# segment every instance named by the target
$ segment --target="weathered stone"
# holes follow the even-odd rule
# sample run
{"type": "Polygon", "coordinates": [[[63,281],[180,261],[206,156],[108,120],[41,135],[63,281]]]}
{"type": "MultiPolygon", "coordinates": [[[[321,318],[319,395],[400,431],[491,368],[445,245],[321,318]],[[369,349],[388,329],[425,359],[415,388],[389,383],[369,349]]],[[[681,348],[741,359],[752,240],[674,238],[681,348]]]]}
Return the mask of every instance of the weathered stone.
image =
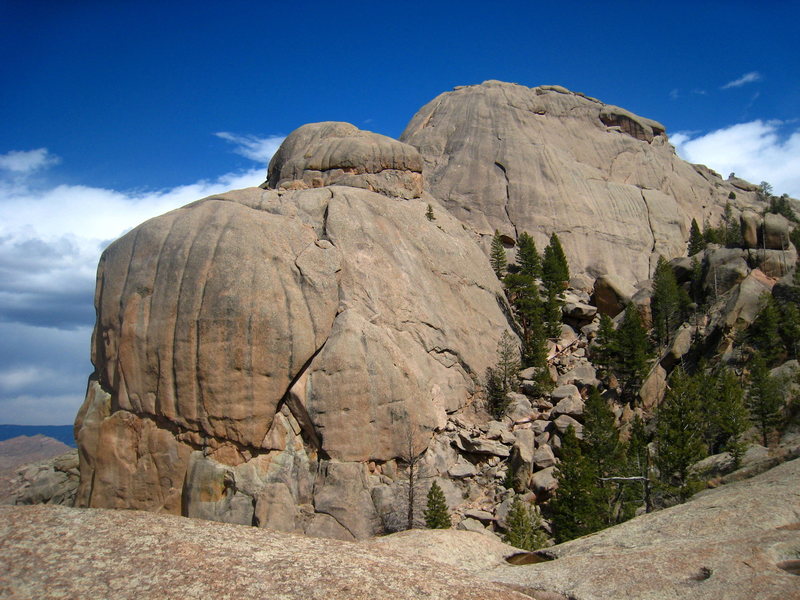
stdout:
{"type": "Polygon", "coordinates": [[[766,276],[778,278],[782,277],[794,269],[797,261],[797,252],[792,244],[785,250],[753,250],[749,251],[750,259],[766,276]]]}
{"type": "Polygon", "coordinates": [[[572,417],[578,417],[582,415],[584,410],[584,401],[579,397],[577,398],[570,396],[559,401],[557,405],[553,409],[551,415],[568,415],[572,417]]]}
{"type": "Polygon", "coordinates": [[[734,248],[710,248],[706,250],[704,269],[705,274],[704,287],[707,293],[713,297],[724,293],[742,281],[750,271],[746,261],[746,251],[734,248]]]}
{"type": "Polygon", "coordinates": [[[687,324],[682,324],[675,333],[669,348],[661,360],[661,366],[668,371],[669,371],[690,351],[695,332],[695,328],[687,324]]]}
{"type": "Polygon", "coordinates": [[[556,459],[551,447],[547,445],[538,447],[533,455],[533,460],[536,471],[537,470],[555,466],[556,462],[556,459]]]}
{"type": "MultiPolygon", "coordinates": [[[[515,550],[485,535],[441,530],[448,541],[431,540],[422,544],[426,551],[408,550],[415,558],[406,560],[402,544],[395,549],[390,535],[365,545],[218,523],[200,522],[162,514],[150,514],[137,511],[80,510],[57,506],[5,507],[0,507],[0,563],[3,569],[3,595],[10,598],[111,598],[118,600],[153,600],[161,598],[278,598],[285,600],[379,598],[398,600],[526,600],[530,597],[504,585],[482,580],[474,573],[488,564],[498,564],[515,550]],[[466,570],[435,558],[437,548],[466,559],[466,570]],[[119,558],[120,547],[138,549],[119,558]]],[[[427,540],[437,534],[428,530],[423,533],[427,540]]],[[[317,515],[323,521],[328,515],[317,515]]]]}
{"type": "Polygon", "coordinates": [[[529,231],[540,248],[545,246],[550,232],[557,231],[569,259],[571,273],[593,276],[606,273],[630,282],[649,277],[659,254],[669,258],[683,254],[691,217],[702,223],[708,211],[717,219],[731,186],[716,175],[712,181],[678,158],[662,131],[664,127],[630,112],[575,93],[489,81],[479,85],[467,86],[438,96],[417,112],[400,139],[418,148],[423,157],[425,178],[432,195],[442,200],[450,211],[488,239],[496,229],[512,238],[515,231],[529,231]]]}
{"type": "Polygon", "coordinates": [[[380,522],[369,492],[364,465],[360,463],[339,463],[330,461],[323,463],[314,492],[314,505],[316,512],[330,515],[356,539],[364,539],[374,536],[379,530],[380,522]]]}
{"type": "Polygon", "coordinates": [[[765,249],[784,250],[788,248],[790,243],[789,232],[790,234],[790,222],[783,215],[771,213],[766,213],[763,218],[764,242],[765,249]]]}
{"type": "Polygon", "coordinates": [[[531,429],[521,429],[514,432],[516,439],[513,448],[511,458],[511,464],[519,476],[521,476],[525,482],[533,469],[535,440],[535,432],[531,429]]]}
{"type": "Polygon", "coordinates": [[[267,186],[271,188],[304,189],[336,184],[362,188],[393,196],[405,198],[416,198],[422,195],[422,159],[415,148],[382,135],[360,130],[349,123],[335,122],[305,124],[288,136],[270,162],[267,186]]]}
{"type": "Polygon", "coordinates": [[[482,522],[487,523],[495,521],[495,516],[491,513],[487,511],[480,509],[469,509],[464,512],[464,516],[468,518],[474,519],[482,522]]]}
{"type": "Polygon", "coordinates": [[[520,422],[531,418],[535,411],[534,411],[528,398],[524,394],[511,393],[509,396],[509,404],[506,409],[506,415],[514,422],[520,422]]]}
{"type": "Polygon", "coordinates": [[[667,388],[666,380],[667,376],[666,370],[660,365],[656,365],[650,372],[644,381],[640,389],[639,394],[644,409],[649,412],[653,410],[660,403],[664,396],[667,388]]]}
{"type": "Polygon", "coordinates": [[[591,321],[597,313],[597,307],[584,303],[576,302],[574,303],[566,303],[562,309],[565,317],[581,321],[591,321]]]}
{"type": "Polygon", "coordinates": [[[553,402],[556,403],[563,399],[568,398],[580,398],[580,393],[576,386],[571,384],[567,384],[559,387],[553,390],[550,395],[553,402]]]}
{"type": "Polygon", "coordinates": [[[545,432],[550,430],[554,427],[552,426],[551,421],[540,419],[532,422],[531,426],[531,430],[537,435],[545,432]]]}
{"type": "MultiPolygon", "coordinates": [[[[0,504],[57,504],[70,506],[74,504],[79,482],[78,459],[77,450],[69,449],[66,453],[60,454],[22,466],[15,465],[16,475],[7,481],[2,481],[4,491],[0,498],[0,504]]],[[[37,458],[43,454],[62,450],[69,447],[47,436],[38,435],[33,437],[21,436],[0,442],[3,450],[8,451],[14,445],[16,450],[26,450],[26,455],[37,458]],[[32,448],[34,453],[27,454],[32,448]]],[[[8,464],[9,455],[4,455],[2,462],[8,464]]]]}
{"type": "Polygon", "coordinates": [[[458,447],[463,451],[471,453],[493,455],[503,457],[507,457],[510,453],[508,447],[499,442],[480,438],[472,438],[460,433],[456,441],[458,447]]]}
{"type": "Polygon", "coordinates": [[[296,519],[298,512],[295,501],[288,486],[283,482],[267,483],[255,499],[254,512],[254,525],[278,531],[291,532],[296,531],[296,519]]]}
{"type": "Polygon", "coordinates": [[[582,439],[583,426],[573,418],[565,414],[562,414],[552,421],[557,429],[560,433],[564,434],[571,425],[574,428],[576,435],[579,439],[582,439]]]}
{"type": "Polygon", "coordinates": [[[502,566],[492,569],[490,579],[520,586],[534,597],[548,597],[545,593],[560,594],[561,598],[601,599],[606,598],[646,598],[654,600],[708,598],[747,600],[754,598],[782,599],[797,596],[797,578],[777,566],[797,544],[797,482],[800,477],[800,460],[793,460],[751,479],[706,491],[683,504],[637,517],[622,524],[545,550],[545,555],[556,560],[521,566],[502,566]]]}
{"type": "Polygon", "coordinates": [[[594,285],[594,291],[593,300],[598,310],[601,314],[605,314],[611,317],[615,317],[622,312],[633,296],[635,289],[630,285],[616,277],[606,274],[597,278],[594,285]]]}
{"type": "Polygon", "coordinates": [[[762,226],[763,221],[759,215],[752,211],[743,211],[740,216],[740,223],[742,238],[745,247],[750,248],[758,248],[759,232],[762,226]]]}
{"type": "Polygon", "coordinates": [[[559,386],[564,386],[570,384],[574,385],[579,388],[596,387],[600,385],[600,381],[597,378],[595,368],[588,362],[583,362],[576,365],[570,370],[559,377],[557,382],[559,386]]]}
{"type": "Polygon", "coordinates": [[[253,497],[240,493],[237,489],[235,474],[231,468],[204,456],[202,452],[196,451],[191,453],[183,495],[184,509],[186,516],[233,524],[252,525],[254,512],[253,497]]]}
{"type": "Polygon", "coordinates": [[[557,480],[554,473],[556,467],[547,467],[533,474],[531,480],[533,489],[537,496],[537,498],[551,494],[558,486],[557,480]]]}
{"type": "Polygon", "coordinates": [[[476,475],[478,471],[475,465],[463,459],[460,459],[456,464],[449,468],[447,472],[450,477],[457,479],[476,475]]]}

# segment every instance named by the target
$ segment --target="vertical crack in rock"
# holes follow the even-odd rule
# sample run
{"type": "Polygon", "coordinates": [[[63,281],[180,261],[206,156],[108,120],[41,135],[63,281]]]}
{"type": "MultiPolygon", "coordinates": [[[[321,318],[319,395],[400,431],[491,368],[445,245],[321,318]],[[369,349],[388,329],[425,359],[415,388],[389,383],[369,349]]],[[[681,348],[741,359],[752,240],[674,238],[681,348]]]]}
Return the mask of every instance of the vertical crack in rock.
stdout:
{"type": "Polygon", "coordinates": [[[648,259],[648,277],[653,274],[650,263],[652,258],[656,251],[656,237],[652,221],[650,207],[643,188],[639,188],[647,215],[647,220],[648,226],[653,242],[650,251],[650,256],[648,259]]]}
{"type": "Polygon", "coordinates": [[[284,403],[297,421],[306,437],[306,441],[318,452],[318,460],[328,460],[329,456],[322,446],[322,438],[316,429],[306,408],[300,400],[290,392],[294,386],[306,372],[314,360],[326,345],[328,337],[304,364],[289,384],[276,410],[276,413],[280,408],[280,404],[284,403]]]}
{"type": "Polygon", "coordinates": [[[502,173],[505,180],[505,190],[504,211],[509,222],[513,227],[515,235],[515,241],[519,237],[516,225],[510,215],[509,211],[510,195],[508,174],[504,165],[495,160],[494,165],[499,168],[502,173]]]}

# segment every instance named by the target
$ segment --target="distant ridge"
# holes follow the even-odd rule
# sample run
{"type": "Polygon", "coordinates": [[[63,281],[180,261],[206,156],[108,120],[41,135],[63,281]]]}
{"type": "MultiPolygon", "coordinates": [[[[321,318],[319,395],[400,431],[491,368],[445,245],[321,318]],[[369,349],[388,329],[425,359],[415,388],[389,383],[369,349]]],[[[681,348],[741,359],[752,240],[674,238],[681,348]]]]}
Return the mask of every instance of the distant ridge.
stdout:
{"type": "Polygon", "coordinates": [[[76,447],[73,431],[73,425],[48,426],[46,425],[22,425],[0,424],[0,441],[1,441],[24,435],[29,436],[40,434],[53,438],[73,448],[76,447]]]}

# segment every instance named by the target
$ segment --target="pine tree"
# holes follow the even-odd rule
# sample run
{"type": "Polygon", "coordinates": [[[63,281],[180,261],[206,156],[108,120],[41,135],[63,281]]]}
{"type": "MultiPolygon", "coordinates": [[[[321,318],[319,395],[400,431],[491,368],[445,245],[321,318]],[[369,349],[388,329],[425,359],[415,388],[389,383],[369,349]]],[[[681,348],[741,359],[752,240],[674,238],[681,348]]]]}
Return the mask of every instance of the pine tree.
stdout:
{"type": "Polygon", "coordinates": [[[653,294],[651,300],[651,307],[656,340],[660,345],[665,345],[681,321],[681,292],[671,266],[663,257],[659,256],[653,279],[653,294]]]}
{"type": "Polygon", "coordinates": [[[702,304],[704,300],[703,285],[703,267],[701,262],[694,256],[691,263],[691,281],[690,286],[691,294],[691,300],[698,305],[702,304]]]}
{"type": "Polygon", "coordinates": [[[780,325],[780,335],[783,341],[783,345],[786,349],[790,357],[797,359],[799,355],[800,347],[800,310],[796,304],[792,302],[785,302],[780,309],[781,314],[780,325]]]}
{"type": "Polygon", "coordinates": [[[507,258],[505,249],[499,231],[495,230],[491,245],[490,254],[490,264],[497,277],[502,280],[505,275],[507,264],[507,258]]]}
{"type": "Polygon", "coordinates": [[[536,385],[536,392],[543,394],[549,391],[553,388],[553,383],[549,372],[547,339],[545,335],[543,326],[541,322],[533,322],[531,326],[528,330],[523,340],[522,357],[522,365],[526,368],[532,367],[536,368],[536,374],[533,380],[536,385]]]}
{"type": "Polygon", "coordinates": [[[513,338],[508,331],[504,331],[498,343],[498,361],[496,365],[487,369],[486,383],[487,407],[494,418],[501,418],[508,404],[507,394],[517,389],[517,376],[520,370],[519,349],[513,338]]]}
{"type": "Polygon", "coordinates": [[[696,220],[693,218],[691,222],[689,239],[688,244],[688,256],[692,256],[705,249],[706,243],[701,232],[696,220]]]}
{"type": "Polygon", "coordinates": [[[582,449],[587,460],[592,463],[599,478],[597,495],[598,509],[605,526],[616,524],[622,516],[623,512],[620,502],[622,497],[618,485],[610,481],[605,481],[601,478],[618,477],[625,473],[624,446],[615,425],[615,417],[607,402],[596,389],[592,389],[585,404],[583,417],[584,423],[582,449]]]}
{"type": "Polygon", "coordinates": [[[427,496],[427,505],[424,514],[426,527],[432,529],[447,529],[451,527],[451,521],[449,512],[444,494],[441,488],[435,480],[429,490],[427,496]]]}
{"type": "Polygon", "coordinates": [[[625,486],[623,500],[623,510],[625,517],[629,518],[633,516],[636,506],[644,504],[647,512],[651,511],[650,484],[650,466],[649,437],[643,421],[637,413],[631,423],[630,433],[626,449],[626,472],[628,476],[641,478],[637,486],[625,486]],[[638,490],[638,494],[633,491],[638,490]]]}
{"type": "Polygon", "coordinates": [[[546,538],[542,530],[541,519],[537,510],[523,502],[517,495],[512,502],[507,519],[506,533],[503,538],[504,543],[524,550],[533,551],[542,547],[546,543],[546,538]]]}
{"type": "Polygon", "coordinates": [[[706,456],[707,452],[703,439],[703,414],[698,379],[688,376],[681,367],[677,367],[671,375],[667,392],[656,413],[656,464],[663,487],[667,492],[676,494],[680,500],[686,500],[697,488],[696,482],[691,478],[689,469],[691,465],[706,456]]]}
{"type": "Polygon", "coordinates": [[[548,288],[552,287],[560,291],[565,288],[569,281],[570,277],[568,263],[559,239],[556,233],[552,233],[547,247],[545,248],[542,262],[543,278],[544,283],[548,288]]]}
{"type": "Polygon", "coordinates": [[[548,337],[556,339],[561,338],[562,324],[562,311],[563,301],[559,291],[553,286],[547,288],[546,293],[546,298],[544,308],[544,314],[545,326],[548,337]]]}
{"type": "Polygon", "coordinates": [[[748,415],[744,400],[744,391],[738,378],[730,369],[722,368],[716,372],[706,373],[702,376],[701,385],[701,394],[706,398],[703,404],[704,420],[706,424],[704,436],[709,453],[714,454],[725,451],[730,452],[737,465],[744,451],[744,445],[741,440],[742,435],[748,427],[748,415]]]}
{"type": "Polygon", "coordinates": [[[721,226],[723,242],[727,247],[740,247],[742,244],[741,229],[738,219],[734,217],[730,203],[731,202],[726,202],[723,217],[723,222],[721,226]]]}
{"type": "Polygon", "coordinates": [[[560,462],[557,474],[558,487],[555,496],[549,503],[548,508],[557,544],[604,528],[603,518],[597,507],[603,505],[604,499],[598,492],[598,474],[594,465],[583,454],[573,426],[569,426],[562,439],[560,462]]]}
{"type": "Polygon", "coordinates": [[[629,400],[633,398],[648,370],[650,351],[650,345],[647,337],[647,333],[643,326],[638,308],[631,302],[626,308],[624,318],[615,335],[617,353],[618,353],[616,369],[622,386],[623,396],[629,400]]]}
{"type": "Polygon", "coordinates": [[[537,250],[534,239],[526,232],[522,232],[519,237],[517,243],[518,247],[517,258],[517,262],[521,273],[529,276],[533,278],[542,278],[542,260],[537,250]]]}
{"type": "Polygon", "coordinates": [[[765,292],[762,297],[763,307],[748,331],[748,338],[768,365],[774,364],[784,351],[782,340],[780,334],[780,313],[777,305],[771,294],[765,292]]]}
{"type": "Polygon", "coordinates": [[[599,326],[592,349],[592,359],[594,363],[606,376],[611,374],[614,370],[617,352],[616,345],[616,334],[612,320],[607,314],[602,314],[600,318],[599,326]]]}
{"type": "Polygon", "coordinates": [[[427,205],[426,214],[426,218],[430,221],[432,221],[436,219],[431,205],[429,204],[427,205]]]}
{"type": "Polygon", "coordinates": [[[751,420],[756,426],[761,436],[763,445],[767,447],[770,434],[782,423],[782,415],[783,399],[778,379],[770,375],[764,359],[758,352],[751,357],[750,385],[746,401],[751,420]]]}

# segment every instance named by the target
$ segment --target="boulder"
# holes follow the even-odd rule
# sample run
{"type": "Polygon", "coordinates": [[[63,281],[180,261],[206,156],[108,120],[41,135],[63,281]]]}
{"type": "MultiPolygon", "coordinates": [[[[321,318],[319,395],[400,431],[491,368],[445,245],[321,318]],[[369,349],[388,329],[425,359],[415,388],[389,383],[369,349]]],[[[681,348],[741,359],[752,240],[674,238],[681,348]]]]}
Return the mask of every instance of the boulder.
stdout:
{"type": "Polygon", "coordinates": [[[770,277],[778,278],[782,277],[794,269],[797,261],[797,252],[793,245],[789,245],[786,250],[768,250],[758,249],[749,251],[749,259],[753,263],[766,275],[770,277]]]}
{"type": "Polygon", "coordinates": [[[531,479],[532,487],[538,498],[547,496],[553,492],[559,486],[554,472],[556,467],[551,466],[534,473],[531,479]]]}
{"type": "Polygon", "coordinates": [[[514,432],[516,439],[512,450],[511,459],[511,465],[524,480],[527,480],[528,475],[532,472],[534,461],[535,438],[536,434],[532,429],[521,429],[514,432]]]}
{"type": "Polygon", "coordinates": [[[521,422],[530,419],[535,412],[531,405],[530,401],[525,395],[516,393],[509,393],[509,403],[504,414],[514,422],[521,422]]]}
{"type": "Polygon", "coordinates": [[[704,271],[705,275],[704,286],[707,293],[714,297],[718,296],[726,292],[742,281],[750,272],[746,259],[746,251],[734,248],[709,248],[706,252],[704,262],[704,271]]]}
{"type": "Polygon", "coordinates": [[[659,364],[654,367],[647,376],[642,384],[639,394],[642,403],[642,407],[649,412],[653,411],[660,403],[664,396],[667,388],[667,371],[659,364]]]}
{"type": "Polygon", "coordinates": [[[763,244],[766,249],[780,250],[784,250],[788,248],[790,243],[789,232],[790,234],[790,222],[783,215],[770,213],[765,213],[763,220],[763,225],[764,237],[763,244]]]}
{"type": "Polygon", "coordinates": [[[581,302],[567,302],[562,308],[563,313],[566,318],[584,322],[592,320],[597,313],[597,307],[581,302]]]}
{"type": "Polygon", "coordinates": [[[388,195],[404,198],[419,198],[422,193],[422,159],[415,148],[388,137],[359,129],[349,123],[335,122],[305,124],[288,136],[270,162],[268,179],[264,187],[276,189],[298,189],[317,188],[335,184],[362,188],[388,195]]]}
{"type": "Polygon", "coordinates": [[[556,464],[556,459],[552,449],[549,445],[543,445],[536,449],[533,455],[533,460],[534,466],[536,471],[543,469],[557,465],[556,464]]]}
{"type": "Polygon", "coordinates": [[[296,521],[298,514],[296,502],[288,486],[281,482],[273,482],[265,485],[261,493],[255,498],[254,513],[254,525],[278,531],[291,532],[296,531],[296,521]]]}
{"type": "Polygon", "coordinates": [[[759,235],[763,222],[762,218],[756,213],[752,211],[743,211],[740,216],[740,224],[743,243],[746,248],[758,248],[759,235]]]}
{"type": "Polygon", "coordinates": [[[566,384],[554,389],[550,394],[552,402],[556,404],[562,400],[567,398],[580,399],[580,393],[577,387],[571,384],[566,384]]]}
{"type": "MultiPolygon", "coordinates": [[[[15,465],[15,476],[8,481],[7,489],[0,499],[0,503],[23,505],[34,504],[57,504],[70,506],[74,504],[79,482],[79,460],[77,450],[71,449],[50,458],[19,466],[15,465]]],[[[31,456],[28,452],[33,449],[32,456],[62,450],[66,445],[41,435],[35,436],[21,436],[0,442],[0,445],[14,457],[13,450],[25,450],[24,456],[31,456]]],[[[9,456],[4,454],[2,463],[8,461],[9,456]]]]}
{"type": "Polygon", "coordinates": [[[455,444],[462,450],[469,453],[490,455],[502,457],[507,457],[510,453],[508,447],[499,442],[482,438],[472,438],[460,432],[455,444]]]}
{"type": "Polygon", "coordinates": [[[584,410],[584,402],[582,398],[568,397],[559,401],[553,409],[550,416],[564,415],[568,415],[572,417],[578,417],[582,415],[584,410]]]}
{"type": "Polygon", "coordinates": [[[459,479],[476,475],[478,471],[476,466],[460,457],[458,462],[449,468],[447,472],[450,477],[457,479],[459,479]]]}
{"type": "Polygon", "coordinates": [[[578,388],[582,389],[588,387],[598,387],[600,382],[596,375],[596,369],[588,361],[577,364],[565,373],[559,376],[557,383],[559,387],[570,384],[574,385],[578,388]]]}
{"type": "Polygon", "coordinates": [[[688,324],[684,323],[676,331],[668,349],[664,354],[660,363],[663,368],[669,371],[688,353],[691,348],[695,333],[695,328],[688,324]]]}
{"type": "Polygon", "coordinates": [[[597,308],[599,313],[607,315],[613,318],[622,312],[631,299],[636,290],[629,284],[613,276],[605,274],[599,277],[595,280],[593,302],[597,308]]]}
{"type": "Polygon", "coordinates": [[[570,426],[574,428],[576,435],[579,439],[582,439],[583,426],[575,419],[565,414],[563,414],[556,418],[553,422],[556,428],[561,434],[565,433],[570,426]]]}

